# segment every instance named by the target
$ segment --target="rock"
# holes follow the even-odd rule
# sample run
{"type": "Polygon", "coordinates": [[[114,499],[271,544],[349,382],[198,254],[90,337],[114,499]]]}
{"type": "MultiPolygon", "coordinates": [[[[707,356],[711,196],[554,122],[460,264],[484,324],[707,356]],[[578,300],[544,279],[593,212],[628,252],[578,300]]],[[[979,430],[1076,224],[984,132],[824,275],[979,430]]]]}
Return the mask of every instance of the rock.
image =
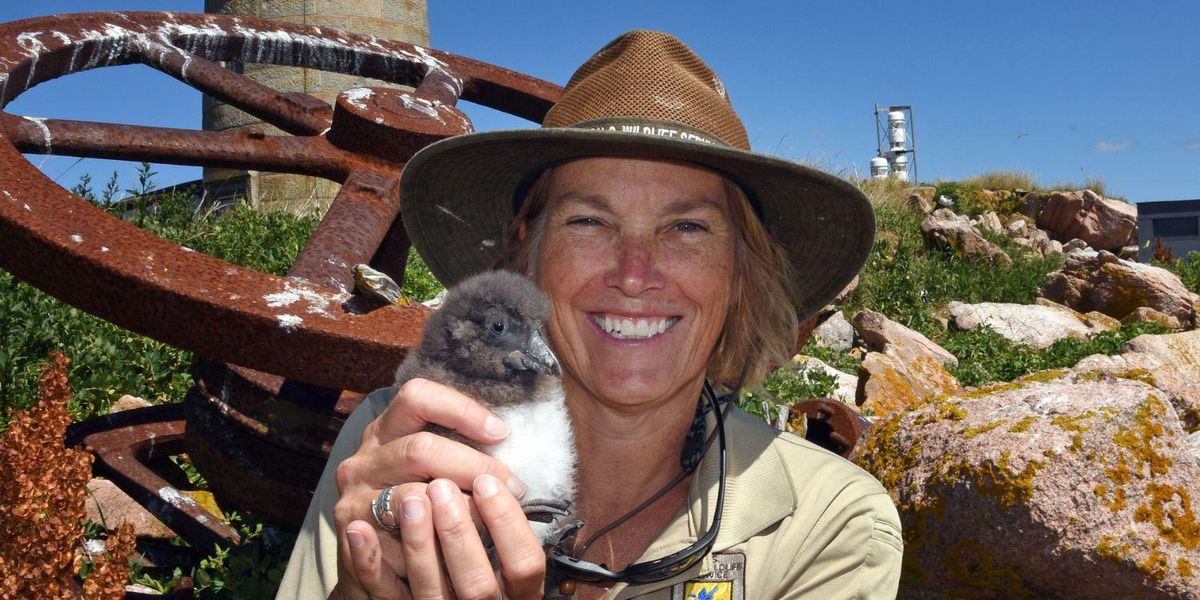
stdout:
{"type": "Polygon", "coordinates": [[[88,519],[112,529],[123,523],[131,523],[138,538],[146,538],[166,540],[177,536],[174,532],[121,490],[111,481],[103,478],[95,477],[86,485],[89,491],[86,501],[86,513],[88,519]]]}
{"type": "Polygon", "coordinates": [[[1003,225],[997,213],[989,211],[980,216],[979,222],[981,226],[990,231],[997,234],[1003,234],[1003,225]]]}
{"type": "Polygon", "coordinates": [[[1134,244],[1132,245],[1128,245],[1121,247],[1117,253],[1118,257],[1126,260],[1137,261],[1139,253],[1138,245],[1134,244]]]}
{"type": "Polygon", "coordinates": [[[1040,253],[1045,254],[1050,246],[1051,239],[1047,233],[1037,228],[1031,228],[1026,232],[1028,238],[1031,242],[1034,249],[1040,253]]]}
{"type": "Polygon", "coordinates": [[[838,385],[832,396],[844,403],[854,405],[858,383],[858,377],[843,372],[825,363],[818,358],[802,355],[797,355],[792,358],[792,363],[803,369],[818,370],[835,377],[838,385]]]}
{"type": "Polygon", "coordinates": [[[1155,323],[1169,329],[1177,330],[1181,328],[1181,325],[1176,317],[1170,316],[1152,308],[1145,306],[1141,306],[1121,319],[1120,323],[1131,323],[1136,322],[1155,323]]]}
{"type": "Polygon", "coordinates": [[[923,214],[927,214],[933,211],[936,207],[934,199],[936,188],[929,186],[921,186],[908,189],[910,193],[906,203],[909,208],[923,214]]]}
{"type": "Polygon", "coordinates": [[[1049,198],[1049,194],[1042,192],[1031,192],[1023,195],[1015,207],[1015,212],[1023,215],[1035,221],[1049,198]]]}
{"type": "Polygon", "coordinates": [[[1055,308],[1050,306],[995,303],[966,304],[952,301],[948,306],[955,327],[961,330],[971,330],[984,325],[1010,341],[1040,349],[1047,348],[1058,340],[1070,337],[1084,339],[1094,332],[1076,312],[1064,307],[1055,308]]]}
{"type": "Polygon", "coordinates": [[[1191,327],[1195,321],[1195,304],[1200,297],[1186,289],[1178,277],[1165,269],[1120,259],[1108,252],[1102,251],[1093,255],[1082,252],[1068,255],[1061,270],[1051,273],[1039,291],[1039,295],[1081,312],[1098,311],[1121,320],[1139,307],[1145,306],[1174,317],[1185,327],[1191,327]]]}
{"type": "Polygon", "coordinates": [[[959,382],[929,353],[912,344],[890,345],[882,352],[869,352],[864,358],[859,370],[856,402],[864,413],[882,417],[897,412],[902,412],[908,408],[952,392],[961,388],[959,382]]]}
{"type": "Polygon", "coordinates": [[[109,414],[111,414],[141,408],[149,407],[152,404],[142,398],[130,395],[123,395],[116,401],[110,409],[109,414]]]}
{"type": "Polygon", "coordinates": [[[1063,245],[1064,252],[1070,252],[1076,250],[1086,250],[1091,249],[1086,242],[1078,238],[1074,238],[1063,245]]]}
{"type": "Polygon", "coordinates": [[[1135,206],[1123,202],[1102,198],[1089,189],[1070,192],[1053,192],[1037,218],[1037,226],[1048,231],[1053,237],[1061,241],[1076,238],[1082,239],[1092,247],[1101,250],[1116,250],[1129,243],[1136,228],[1137,210],[1135,206]]]}
{"type": "Polygon", "coordinates": [[[817,346],[829,348],[840,351],[849,350],[853,345],[854,329],[839,310],[818,326],[815,330],[812,338],[817,346]]]}
{"type": "Polygon", "coordinates": [[[906,352],[903,354],[925,354],[940,365],[957,365],[958,361],[955,356],[920,333],[891,320],[882,314],[871,310],[862,310],[851,319],[852,326],[868,350],[876,352],[884,352],[890,347],[912,348],[913,352],[906,352]]]}
{"type": "Polygon", "coordinates": [[[1060,254],[1064,252],[1064,248],[1061,242],[1056,240],[1050,239],[1047,246],[1044,250],[1044,254],[1060,254]]]}
{"type": "Polygon", "coordinates": [[[1102,313],[1095,311],[1084,313],[1077,312],[1063,305],[1045,298],[1035,298],[1035,304],[1041,306],[1046,306],[1058,310],[1070,311],[1086,325],[1092,334],[1119,328],[1122,325],[1120,321],[1102,313]]]}
{"type": "Polygon", "coordinates": [[[1187,435],[1187,441],[1189,449],[1194,457],[1200,462],[1200,430],[1187,435]]]}
{"type": "Polygon", "coordinates": [[[1162,400],[1159,390],[1139,381],[1050,371],[937,401],[878,421],[851,458],[879,479],[889,491],[901,514],[905,553],[899,597],[906,598],[1196,598],[1200,582],[1200,527],[1192,500],[1200,497],[1200,467],[1189,451],[1173,408],[1162,400]]]}
{"type": "Polygon", "coordinates": [[[1025,232],[1027,228],[1027,222],[1023,219],[1015,219],[1009,223],[1005,228],[1005,233],[1010,237],[1025,237],[1025,232]]]}
{"type": "Polygon", "coordinates": [[[1012,265],[1012,260],[999,246],[985,239],[966,217],[960,217],[946,209],[938,209],[924,219],[921,225],[921,229],[927,243],[932,247],[948,249],[974,260],[979,260],[995,265],[1007,267],[1012,265]]]}

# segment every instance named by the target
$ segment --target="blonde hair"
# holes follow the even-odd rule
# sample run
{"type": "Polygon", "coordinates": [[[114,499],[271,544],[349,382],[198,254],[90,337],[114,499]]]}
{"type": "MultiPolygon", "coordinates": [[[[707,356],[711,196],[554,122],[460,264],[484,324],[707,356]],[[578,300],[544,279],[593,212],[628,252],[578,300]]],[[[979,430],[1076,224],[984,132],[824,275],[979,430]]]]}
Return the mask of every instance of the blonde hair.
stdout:
{"type": "MultiPolygon", "coordinates": [[[[785,251],[769,234],[754,212],[744,190],[730,179],[724,178],[730,218],[737,235],[735,239],[731,300],[724,325],[708,361],[707,376],[715,384],[730,387],[738,383],[745,369],[744,388],[763,380],[770,370],[789,359],[796,344],[799,321],[791,298],[797,296],[795,270],[785,251]]],[[[540,273],[541,253],[546,227],[546,210],[549,198],[552,167],[542,172],[534,182],[511,225],[499,265],[510,270],[524,273],[537,281],[540,273]]]]}

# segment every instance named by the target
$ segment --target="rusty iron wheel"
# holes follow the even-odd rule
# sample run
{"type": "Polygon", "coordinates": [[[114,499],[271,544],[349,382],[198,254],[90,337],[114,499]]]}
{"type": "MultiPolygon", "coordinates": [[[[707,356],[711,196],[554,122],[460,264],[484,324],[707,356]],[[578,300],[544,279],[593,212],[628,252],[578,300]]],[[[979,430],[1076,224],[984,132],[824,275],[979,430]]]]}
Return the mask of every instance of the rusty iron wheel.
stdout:
{"type": "MultiPolygon", "coordinates": [[[[294,526],[298,522],[340,422],[366,391],[389,384],[395,367],[419,337],[426,311],[420,306],[390,306],[368,311],[354,309],[350,266],[365,262],[401,281],[409,244],[398,216],[398,177],[409,157],[425,144],[472,130],[470,121],[455,105],[460,98],[539,123],[562,89],[554,84],[457,55],[363,35],[267,20],[164,13],[94,13],[44,17],[0,24],[0,108],[37,83],[89,69],[142,63],[292,134],[277,136],[253,129],[215,132],[49,119],[0,113],[0,266],[59,299],[120,326],[204,356],[196,370],[197,384],[187,396],[187,449],[216,492],[234,505],[294,526]],[[314,175],[342,183],[342,188],[286,278],[272,276],[206,256],[157,237],[98,210],[41,174],[21,153],[91,157],[314,175]],[[301,67],[352,74],[416,88],[412,93],[386,87],[343,91],[333,107],[305,94],[279,92],[221,65],[222,60],[301,67]]],[[[177,434],[176,421],[164,418],[156,422],[126,424],[119,444],[105,437],[103,447],[138,448],[138,440],[161,429],[177,434]]],[[[162,479],[136,468],[123,487],[135,495],[157,491],[162,479]]]]}

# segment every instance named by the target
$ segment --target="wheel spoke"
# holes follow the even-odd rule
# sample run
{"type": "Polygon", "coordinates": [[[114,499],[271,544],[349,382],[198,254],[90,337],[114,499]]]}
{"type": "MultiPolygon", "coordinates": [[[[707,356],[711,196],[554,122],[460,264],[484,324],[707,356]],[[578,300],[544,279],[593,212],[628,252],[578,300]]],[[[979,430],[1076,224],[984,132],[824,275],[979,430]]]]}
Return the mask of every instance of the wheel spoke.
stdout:
{"type": "Polygon", "coordinates": [[[0,113],[0,121],[6,134],[20,152],[215,167],[224,167],[315,175],[337,180],[345,178],[350,165],[363,163],[364,159],[336,148],[320,137],[267,136],[252,130],[232,132],[213,132],[68,120],[31,118],[0,113]]]}
{"type": "Polygon", "coordinates": [[[399,212],[399,174],[364,170],[352,172],[345,182],[322,220],[291,269],[288,275],[301,277],[322,286],[327,286],[345,292],[353,290],[352,266],[361,263],[368,263],[388,233],[399,212]]]}
{"type": "Polygon", "coordinates": [[[170,45],[155,44],[146,46],[141,52],[142,62],[175,78],[223,102],[236,107],[289,133],[300,135],[317,135],[328,129],[332,116],[332,107],[318,99],[303,93],[283,93],[221,66],[217,63],[170,45]]]}

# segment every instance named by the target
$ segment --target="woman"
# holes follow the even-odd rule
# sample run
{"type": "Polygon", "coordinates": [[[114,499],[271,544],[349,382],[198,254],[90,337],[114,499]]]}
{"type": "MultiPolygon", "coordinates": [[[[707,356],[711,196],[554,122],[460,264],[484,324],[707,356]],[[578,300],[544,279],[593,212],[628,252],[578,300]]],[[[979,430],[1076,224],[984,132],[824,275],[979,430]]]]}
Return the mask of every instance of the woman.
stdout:
{"type": "Polygon", "coordinates": [[[342,431],[309,512],[279,597],[406,598],[530,598],[559,594],[587,598],[879,598],[895,596],[901,552],[898,517],[884,489],[860,469],[791,435],[779,434],[743,412],[706,411],[715,401],[706,380],[729,391],[758,380],[791,351],[797,321],[820,309],[856,274],[870,249],[874,226],[871,208],[860,192],[841,180],[788,162],[751,153],[744,129],[716,76],[685,45],[665,34],[635,30],[614,40],[579,69],[540,129],[465,135],[430,146],[408,163],[402,184],[403,214],[411,238],[435,274],[448,285],[498,262],[534,277],[552,302],[548,334],[559,357],[579,454],[578,515],[585,523],[571,546],[552,553],[551,588],[546,590],[547,560],[518,505],[524,486],[502,465],[464,445],[420,432],[428,422],[449,427],[484,444],[505,438],[508,428],[473,400],[437,384],[418,380],[370,395],[342,431]],[[399,532],[386,532],[370,506],[391,485],[391,517],[399,532]],[[482,524],[490,535],[500,568],[494,572],[479,533],[482,524]],[[507,240],[502,256],[495,240],[507,240]]]}

